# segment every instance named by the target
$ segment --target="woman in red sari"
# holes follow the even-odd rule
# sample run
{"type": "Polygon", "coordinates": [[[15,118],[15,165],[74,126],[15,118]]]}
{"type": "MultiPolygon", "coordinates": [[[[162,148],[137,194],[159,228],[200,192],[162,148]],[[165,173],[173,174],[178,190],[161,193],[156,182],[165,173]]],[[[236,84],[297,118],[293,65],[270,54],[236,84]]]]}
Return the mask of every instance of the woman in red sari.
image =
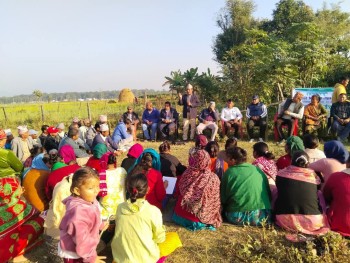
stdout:
{"type": "Polygon", "coordinates": [[[0,262],[6,262],[15,258],[14,262],[25,259],[22,255],[27,252],[42,241],[41,236],[43,229],[44,220],[39,216],[39,212],[29,204],[22,200],[21,201],[22,188],[19,181],[16,177],[5,177],[0,179],[0,258],[0,262]]]}

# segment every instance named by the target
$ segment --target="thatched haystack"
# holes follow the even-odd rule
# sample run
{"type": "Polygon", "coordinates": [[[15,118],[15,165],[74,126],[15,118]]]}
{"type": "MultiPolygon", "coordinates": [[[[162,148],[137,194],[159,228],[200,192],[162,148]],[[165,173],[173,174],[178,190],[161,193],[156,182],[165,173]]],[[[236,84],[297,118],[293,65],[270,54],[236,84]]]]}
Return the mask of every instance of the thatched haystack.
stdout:
{"type": "Polygon", "coordinates": [[[135,98],[135,97],[131,90],[127,88],[123,89],[122,89],[119,94],[119,102],[124,102],[133,103],[135,98]]]}

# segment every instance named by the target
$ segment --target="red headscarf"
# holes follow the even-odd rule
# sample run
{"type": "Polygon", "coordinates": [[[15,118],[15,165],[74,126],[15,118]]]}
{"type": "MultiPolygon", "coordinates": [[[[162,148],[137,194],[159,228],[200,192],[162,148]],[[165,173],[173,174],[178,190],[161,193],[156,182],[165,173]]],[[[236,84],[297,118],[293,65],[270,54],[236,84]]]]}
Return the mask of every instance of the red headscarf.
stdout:
{"type": "Polygon", "coordinates": [[[143,148],[141,144],[137,143],[133,145],[129,150],[127,155],[130,157],[133,157],[137,159],[142,153],[143,152],[143,148]]]}
{"type": "Polygon", "coordinates": [[[180,193],[183,197],[181,204],[181,206],[189,212],[193,213],[202,223],[214,225],[216,227],[220,226],[222,222],[221,212],[220,191],[220,181],[217,175],[210,170],[211,161],[208,153],[204,150],[192,150],[189,157],[191,164],[182,175],[179,184],[180,193]]]}

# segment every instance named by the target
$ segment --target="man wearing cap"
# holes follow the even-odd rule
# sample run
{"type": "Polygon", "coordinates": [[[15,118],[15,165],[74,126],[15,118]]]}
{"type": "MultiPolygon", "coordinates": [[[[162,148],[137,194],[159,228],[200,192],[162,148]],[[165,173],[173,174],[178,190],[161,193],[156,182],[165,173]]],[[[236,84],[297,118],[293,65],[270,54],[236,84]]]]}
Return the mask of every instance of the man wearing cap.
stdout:
{"type": "Polygon", "coordinates": [[[188,135],[189,126],[191,126],[190,135],[190,139],[193,140],[195,135],[196,129],[197,108],[201,105],[199,99],[196,94],[193,93],[193,87],[191,84],[187,84],[186,89],[186,94],[183,95],[179,93],[179,99],[178,103],[179,105],[183,105],[183,140],[187,142],[188,136],[188,135]]]}
{"type": "Polygon", "coordinates": [[[171,104],[168,100],[167,102],[166,100],[164,108],[160,111],[160,122],[159,129],[163,139],[166,139],[168,136],[170,141],[174,141],[175,139],[174,137],[176,129],[176,124],[178,123],[178,119],[179,115],[175,108],[171,108],[171,104]]]}
{"type": "Polygon", "coordinates": [[[4,131],[7,137],[6,143],[5,145],[5,149],[10,150],[11,150],[11,145],[12,141],[14,138],[13,133],[12,135],[11,129],[5,129],[4,131]]]}
{"type": "Polygon", "coordinates": [[[279,105],[278,112],[278,118],[276,122],[275,123],[275,127],[277,128],[279,140],[280,140],[279,144],[284,144],[285,142],[285,137],[283,133],[282,128],[283,125],[287,125],[288,129],[288,132],[287,137],[289,137],[293,135],[293,133],[296,123],[303,118],[304,110],[304,106],[302,102],[301,101],[304,95],[300,92],[298,92],[292,97],[294,98],[288,98],[279,105]]]}
{"type": "Polygon", "coordinates": [[[118,146],[112,139],[109,135],[109,128],[107,124],[101,124],[100,127],[100,133],[97,134],[94,139],[92,145],[92,150],[93,150],[95,146],[99,143],[105,144],[110,152],[115,153],[117,152],[118,148],[118,146]]]}
{"type": "Polygon", "coordinates": [[[79,128],[80,134],[80,139],[84,141],[85,142],[86,142],[87,132],[87,131],[91,126],[91,122],[89,118],[87,118],[83,120],[83,126],[82,124],[79,128]]]}
{"type": "Polygon", "coordinates": [[[260,103],[259,96],[255,94],[252,98],[252,103],[247,107],[246,116],[248,121],[247,124],[247,129],[251,144],[253,142],[254,142],[253,134],[254,128],[254,126],[259,126],[260,130],[259,135],[259,141],[263,141],[265,137],[265,135],[267,124],[266,120],[267,116],[267,108],[261,101],[260,103]]]}
{"type": "Polygon", "coordinates": [[[19,126],[17,127],[19,136],[13,139],[12,142],[11,149],[17,157],[22,163],[30,156],[30,151],[36,143],[35,142],[29,135],[29,134],[28,130],[26,126],[19,126]]]}
{"type": "Polygon", "coordinates": [[[45,141],[44,147],[47,153],[48,153],[53,149],[59,150],[58,149],[59,143],[56,138],[57,138],[58,130],[58,129],[52,126],[51,126],[47,129],[48,135],[45,141]]]}
{"type": "Polygon", "coordinates": [[[32,138],[36,145],[39,145],[37,146],[42,147],[41,141],[38,137],[38,132],[36,130],[32,129],[31,128],[28,132],[29,136],[32,138]]]}
{"type": "Polygon", "coordinates": [[[225,137],[230,129],[234,127],[234,137],[238,138],[238,133],[241,127],[242,121],[242,117],[243,117],[240,111],[237,107],[234,107],[234,103],[232,99],[228,99],[226,103],[227,106],[222,110],[221,115],[221,119],[223,123],[224,127],[222,127],[223,131],[223,137],[225,137]]]}
{"type": "Polygon", "coordinates": [[[137,113],[134,112],[132,107],[130,106],[127,107],[127,112],[123,113],[122,119],[123,119],[124,124],[128,118],[131,122],[131,126],[130,127],[131,133],[133,136],[133,140],[136,141],[136,135],[137,127],[140,121],[137,113]]]}
{"type": "Polygon", "coordinates": [[[64,131],[65,130],[65,126],[64,123],[60,123],[55,127],[59,130],[58,131],[56,138],[56,139],[59,143],[66,135],[64,131]]]}
{"type": "Polygon", "coordinates": [[[100,115],[99,118],[99,124],[107,124],[107,115],[100,115]]]}
{"type": "Polygon", "coordinates": [[[219,120],[219,114],[215,108],[215,102],[211,101],[209,104],[208,108],[202,110],[201,114],[199,115],[198,119],[200,123],[197,127],[197,134],[203,134],[203,130],[207,129],[207,128],[211,130],[212,131],[211,136],[211,141],[214,141],[218,130],[218,126],[217,123],[219,120]]]}
{"type": "Polygon", "coordinates": [[[146,140],[150,140],[155,141],[155,137],[156,135],[159,118],[159,112],[154,106],[153,108],[152,102],[146,102],[146,108],[143,113],[142,118],[142,127],[144,134],[146,140]]]}

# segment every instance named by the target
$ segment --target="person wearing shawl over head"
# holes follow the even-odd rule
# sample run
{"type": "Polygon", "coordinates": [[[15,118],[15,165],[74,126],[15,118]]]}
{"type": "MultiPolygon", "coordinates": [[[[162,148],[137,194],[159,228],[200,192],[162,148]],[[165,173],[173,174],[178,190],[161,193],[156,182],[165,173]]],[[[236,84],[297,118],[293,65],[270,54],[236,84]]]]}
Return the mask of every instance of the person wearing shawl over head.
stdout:
{"type": "Polygon", "coordinates": [[[106,145],[102,143],[98,143],[93,149],[93,156],[90,157],[86,164],[86,166],[90,167],[94,169],[98,172],[100,171],[100,159],[108,150],[106,145]]]}
{"type": "Polygon", "coordinates": [[[313,170],[308,168],[309,164],[309,156],[303,151],[297,151],[293,153],[291,165],[284,169],[279,171],[276,178],[276,184],[278,192],[277,198],[275,204],[274,211],[276,215],[276,224],[286,230],[293,232],[299,232],[310,235],[322,235],[330,231],[326,215],[322,210],[320,200],[318,194],[318,185],[321,183],[319,178],[313,170]]]}
{"type": "Polygon", "coordinates": [[[291,157],[295,151],[304,150],[304,146],[303,142],[300,137],[296,136],[290,136],[289,138],[288,136],[285,146],[285,150],[287,154],[285,155],[280,157],[276,162],[276,163],[278,170],[284,169],[285,168],[291,164],[291,157]]]}
{"type": "Polygon", "coordinates": [[[73,161],[76,162],[76,157],[74,151],[74,149],[69,145],[65,145],[61,147],[58,152],[59,154],[62,158],[64,163],[68,165],[73,161]]]}
{"type": "Polygon", "coordinates": [[[220,180],[217,175],[210,170],[211,161],[209,155],[205,150],[192,148],[189,155],[189,165],[188,167],[178,180],[176,191],[174,195],[178,197],[173,216],[173,221],[178,224],[192,231],[204,229],[214,230],[222,224],[220,194],[220,180]]]}
{"type": "Polygon", "coordinates": [[[11,150],[4,149],[3,147],[5,146],[7,138],[6,134],[4,130],[0,129],[0,178],[4,177],[13,176],[13,177],[21,173],[23,169],[23,165],[22,163],[15,155],[11,150]]]}
{"type": "Polygon", "coordinates": [[[50,172],[50,168],[49,157],[47,154],[40,154],[33,159],[32,166],[25,172],[24,172],[22,185],[25,190],[23,195],[27,201],[31,204],[38,210],[41,212],[48,209],[49,201],[46,196],[45,192],[45,188],[48,177],[50,172]]]}
{"type": "Polygon", "coordinates": [[[342,170],[346,169],[346,162],[349,156],[349,154],[347,150],[341,142],[336,140],[325,142],[324,147],[324,152],[327,158],[321,159],[309,165],[309,168],[314,170],[316,172],[322,173],[323,180],[322,184],[322,188],[326,183],[329,178],[333,173],[342,171],[342,170]]]}
{"type": "Polygon", "coordinates": [[[134,164],[134,163],[138,157],[142,154],[143,150],[144,150],[142,145],[138,143],[137,143],[133,145],[129,150],[126,158],[122,160],[121,167],[123,167],[127,172],[134,164]]]}
{"type": "Polygon", "coordinates": [[[127,174],[126,170],[121,167],[117,167],[117,161],[116,156],[110,152],[106,152],[100,159],[100,170],[99,174],[100,180],[100,191],[98,195],[100,197],[99,201],[102,207],[101,216],[102,220],[109,220],[109,226],[107,230],[102,234],[101,239],[103,243],[101,247],[105,247],[113,237],[114,233],[114,228],[115,224],[114,219],[115,214],[119,205],[120,204],[126,201],[126,195],[125,182],[127,174]]]}
{"type": "Polygon", "coordinates": [[[247,162],[247,152],[243,149],[239,147],[227,149],[227,153],[229,168],[225,173],[221,181],[221,201],[226,218],[231,223],[237,225],[246,225],[261,226],[262,224],[271,222],[271,195],[267,177],[261,169],[247,162]]]}
{"type": "Polygon", "coordinates": [[[41,243],[42,239],[40,238],[43,231],[43,226],[44,220],[39,216],[39,212],[27,202],[21,198],[23,191],[18,178],[14,177],[1,177],[0,180],[0,256],[0,262],[7,262],[14,259],[16,261],[27,262],[23,254],[41,243]]]}
{"type": "Polygon", "coordinates": [[[158,153],[153,149],[147,147],[135,162],[133,166],[128,170],[128,175],[133,174],[137,174],[142,173],[146,175],[148,182],[149,190],[146,196],[146,200],[152,205],[157,206],[160,210],[162,207],[162,202],[166,195],[166,191],[165,190],[168,184],[167,180],[163,182],[161,171],[161,166],[160,157],[158,153]]]}

